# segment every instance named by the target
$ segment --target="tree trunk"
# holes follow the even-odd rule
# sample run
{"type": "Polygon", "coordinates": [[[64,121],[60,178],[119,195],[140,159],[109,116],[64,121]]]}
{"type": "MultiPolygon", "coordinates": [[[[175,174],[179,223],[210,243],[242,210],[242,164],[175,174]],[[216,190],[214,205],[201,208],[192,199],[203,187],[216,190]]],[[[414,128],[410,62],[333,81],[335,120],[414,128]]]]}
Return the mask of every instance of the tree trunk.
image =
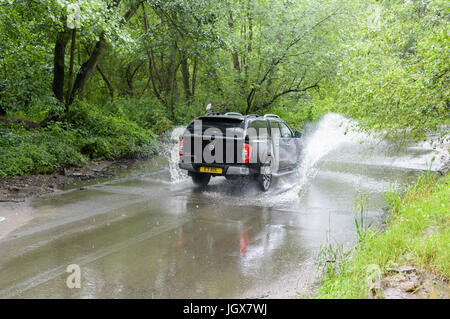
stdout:
{"type": "Polygon", "coordinates": [[[175,120],[175,104],[178,94],[177,81],[177,77],[176,77],[178,66],[175,66],[173,72],[171,76],[172,77],[171,82],[171,104],[170,106],[171,110],[172,120],[175,120]]]}
{"type": "Polygon", "coordinates": [[[6,115],[6,110],[3,109],[1,105],[0,106],[0,116],[2,116],[6,115]]]}
{"type": "Polygon", "coordinates": [[[128,66],[126,70],[126,80],[129,88],[130,94],[130,95],[134,95],[134,89],[133,80],[136,74],[145,61],[143,59],[137,66],[134,70],[132,70],[132,66],[133,62],[131,62],[128,66]]]}
{"type": "Polygon", "coordinates": [[[196,82],[198,66],[197,55],[194,59],[193,73],[192,76],[192,90],[191,88],[192,97],[194,97],[195,96],[196,82]]]}
{"type": "Polygon", "coordinates": [[[253,32],[253,21],[251,13],[251,1],[249,0],[248,3],[248,14],[249,32],[249,36],[248,49],[248,53],[251,53],[252,51],[253,32]]]}
{"type": "Polygon", "coordinates": [[[88,60],[84,62],[77,74],[73,88],[71,96],[68,102],[70,106],[73,102],[75,94],[81,94],[88,79],[96,68],[98,62],[106,46],[106,40],[104,34],[102,34],[93,51],[88,60]]]}
{"type": "Polygon", "coordinates": [[[113,87],[111,83],[101,68],[99,64],[97,64],[97,69],[108,88],[109,92],[109,102],[112,103],[113,103],[114,99],[114,91],[113,87]]]}
{"type": "MultiPolygon", "coordinates": [[[[241,69],[240,66],[238,53],[235,50],[233,53],[232,51],[233,65],[234,69],[240,72],[241,69]]],[[[233,17],[231,12],[229,12],[229,14],[228,23],[230,28],[230,32],[233,32],[234,26],[234,22],[233,17]]]]}
{"type": "MultiPolygon", "coordinates": [[[[155,61],[152,48],[148,47],[146,50],[147,55],[148,59],[148,64],[149,78],[151,82],[153,91],[158,100],[165,105],[167,105],[166,104],[161,95],[156,85],[155,76],[157,79],[159,84],[159,88],[161,91],[162,85],[162,81],[155,63],[155,61]]],[[[149,29],[146,12],[144,3],[142,3],[142,5],[144,25],[145,32],[148,33],[149,29]]]]}
{"type": "Polygon", "coordinates": [[[65,51],[69,38],[69,33],[66,31],[62,32],[58,32],[55,44],[54,51],[54,59],[53,66],[54,64],[53,73],[53,81],[52,88],[55,96],[60,102],[64,102],[64,77],[65,65],[64,61],[65,55],[65,51]]]}
{"type": "Polygon", "coordinates": [[[247,50],[247,54],[245,58],[244,70],[245,72],[245,79],[244,81],[246,87],[248,83],[248,71],[250,58],[250,54],[252,51],[253,30],[253,22],[251,12],[251,1],[249,0],[248,2],[247,9],[248,29],[248,39],[247,50]]]}
{"type": "Polygon", "coordinates": [[[168,87],[170,87],[171,98],[170,99],[170,107],[171,111],[172,119],[175,120],[175,103],[178,95],[176,74],[178,69],[177,58],[177,44],[176,40],[174,40],[172,46],[168,76],[169,84],[168,82],[168,87]]]}
{"type": "Polygon", "coordinates": [[[250,92],[248,96],[247,97],[247,106],[245,112],[246,115],[249,114],[252,108],[253,100],[254,100],[254,96],[256,92],[256,90],[254,87],[250,92]]]}
{"type": "Polygon", "coordinates": [[[131,64],[129,64],[126,70],[126,75],[125,73],[126,80],[128,87],[130,96],[131,95],[133,95],[134,91],[133,83],[133,79],[131,75],[131,64]]]}
{"type": "MultiPolygon", "coordinates": [[[[6,114],[6,108],[5,110],[1,104],[0,102],[0,116],[5,116],[6,114]]],[[[3,89],[1,85],[0,88],[0,101],[2,97],[2,93],[3,89]]],[[[6,74],[7,74],[6,70],[6,66],[4,65],[3,64],[5,71],[5,77],[4,77],[6,81],[7,77],[6,74]]]]}
{"type": "Polygon", "coordinates": [[[239,72],[240,72],[240,68],[239,57],[237,52],[233,52],[232,55],[233,61],[233,65],[234,69],[238,71],[239,72]]]}
{"type": "Polygon", "coordinates": [[[186,101],[188,102],[191,100],[192,94],[190,87],[190,76],[189,69],[188,60],[186,55],[183,55],[183,57],[181,61],[181,69],[183,85],[185,96],[186,101]]]}
{"type": "Polygon", "coordinates": [[[166,66],[166,70],[165,83],[164,87],[167,92],[166,93],[166,94],[170,93],[172,83],[173,73],[174,70],[176,65],[177,53],[177,45],[176,40],[173,40],[172,42],[170,54],[169,58],[169,62],[166,66]]]}
{"type": "Polygon", "coordinates": [[[166,104],[159,91],[156,85],[155,78],[156,77],[157,78],[160,90],[161,90],[162,86],[162,80],[156,67],[152,50],[151,48],[147,51],[148,61],[148,65],[149,75],[152,85],[153,91],[156,97],[164,104],[166,104]]]}
{"type": "Polygon", "coordinates": [[[81,65],[81,49],[79,41],[78,44],[77,49],[78,53],[77,51],[78,55],[78,65],[81,65]]]}
{"type": "Polygon", "coordinates": [[[70,61],[68,77],[66,99],[65,108],[66,114],[69,110],[69,101],[71,100],[72,90],[73,75],[74,57],[75,53],[76,37],[76,29],[75,27],[72,31],[71,45],[70,54],[70,61]]]}

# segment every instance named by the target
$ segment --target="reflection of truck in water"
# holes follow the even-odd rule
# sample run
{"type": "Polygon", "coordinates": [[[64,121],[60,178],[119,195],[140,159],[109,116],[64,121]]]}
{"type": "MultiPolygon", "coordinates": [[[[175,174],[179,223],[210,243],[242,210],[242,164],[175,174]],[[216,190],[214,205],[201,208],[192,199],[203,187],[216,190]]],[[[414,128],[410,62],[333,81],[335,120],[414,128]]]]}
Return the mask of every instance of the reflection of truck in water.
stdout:
{"type": "Polygon", "coordinates": [[[234,179],[240,176],[248,176],[256,180],[263,191],[267,191],[270,187],[273,176],[294,170],[299,164],[301,149],[301,134],[297,132],[293,133],[289,126],[279,116],[272,114],[267,114],[263,116],[253,115],[243,115],[229,112],[223,115],[214,113],[199,117],[191,122],[180,139],[180,157],[179,168],[187,170],[195,185],[206,186],[212,177],[224,176],[228,179],[234,179]]]}

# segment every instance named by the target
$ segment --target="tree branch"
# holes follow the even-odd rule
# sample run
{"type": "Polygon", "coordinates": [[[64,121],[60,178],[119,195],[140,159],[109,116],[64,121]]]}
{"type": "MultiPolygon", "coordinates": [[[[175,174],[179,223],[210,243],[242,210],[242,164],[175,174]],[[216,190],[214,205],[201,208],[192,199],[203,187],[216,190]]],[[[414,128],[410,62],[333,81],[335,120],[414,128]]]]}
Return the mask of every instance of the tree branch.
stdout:
{"type": "Polygon", "coordinates": [[[269,106],[276,100],[280,97],[287,94],[297,92],[297,93],[304,92],[311,89],[315,88],[319,88],[319,86],[318,82],[310,86],[302,88],[301,89],[297,87],[295,88],[290,88],[283,91],[275,95],[268,101],[261,105],[261,108],[265,108],[269,106]]]}
{"type": "Polygon", "coordinates": [[[113,103],[114,99],[114,91],[113,87],[111,83],[104,72],[103,71],[99,64],[98,63],[96,67],[102,78],[106,84],[108,88],[109,92],[109,102],[112,103],[113,103]]]}

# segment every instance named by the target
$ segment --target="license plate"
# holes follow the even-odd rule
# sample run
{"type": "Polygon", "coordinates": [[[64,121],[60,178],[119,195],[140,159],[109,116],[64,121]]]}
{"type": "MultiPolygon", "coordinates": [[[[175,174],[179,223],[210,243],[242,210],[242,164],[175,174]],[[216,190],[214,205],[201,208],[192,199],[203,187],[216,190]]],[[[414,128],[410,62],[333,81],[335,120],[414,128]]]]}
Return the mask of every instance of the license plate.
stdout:
{"type": "Polygon", "coordinates": [[[207,173],[223,174],[222,173],[222,168],[210,167],[200,167],[200,172],[207,173]]]}

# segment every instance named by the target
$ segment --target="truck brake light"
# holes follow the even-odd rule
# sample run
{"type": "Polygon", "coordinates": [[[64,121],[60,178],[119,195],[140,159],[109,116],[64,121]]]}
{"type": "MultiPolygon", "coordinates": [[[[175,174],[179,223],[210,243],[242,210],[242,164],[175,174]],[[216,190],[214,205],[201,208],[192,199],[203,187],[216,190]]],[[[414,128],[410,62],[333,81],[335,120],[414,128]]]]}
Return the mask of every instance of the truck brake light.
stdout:
{"type": "Polygon", "coordinates": [[[179,152],[180,160],[183,156],[184,150],[184,139],[181,139],[179,143],[179,152]]]}
{"type": "Polygon", "coordinates": [[[252,146],[248,144],[243,144],[243,150],[242,155],[243,159],[243,163],[247,163],[246,164],[250,162],[250,160],[252,152],[252,146]]]}

